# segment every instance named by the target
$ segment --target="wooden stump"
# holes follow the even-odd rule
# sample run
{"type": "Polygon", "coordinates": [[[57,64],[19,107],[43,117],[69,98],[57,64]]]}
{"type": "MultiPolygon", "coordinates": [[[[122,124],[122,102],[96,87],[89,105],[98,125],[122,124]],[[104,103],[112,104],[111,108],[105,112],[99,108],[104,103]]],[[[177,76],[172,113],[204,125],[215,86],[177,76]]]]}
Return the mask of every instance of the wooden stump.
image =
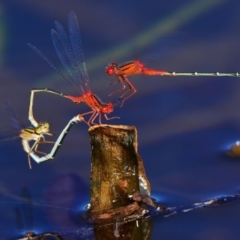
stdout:
{"type": "Polygon", "coordinates": [[[120,224],[119,230],[117,229],[119,221],[139,210],[140,206],[137,202],[133,202],[129,197],[133,192],[141,190],[139,186],[144,186],[144,192],[147,192],[150,187],[149,183],[146,177],[142,160],[137,152],[137,132],[135,127],[125,126],[99,125],[90,128],[89,131],[91,143],[91,196],[89,213],[96,226],[95,231],[95,239],[116,239],[117,232],[119,231],[119,236],[126,236],[120,239],[142,239],[143,234],[141,227],[136,226],[135,221],[127,224],[120,224]],[[103,227],[99,228],[99,224],[104,222],[102,221],[114,223],[108,228],[103,227]],[[115,222],[115,231],[113,228],[115,222]],[[130,238],[134,236],[138,238],[130,238]]]}

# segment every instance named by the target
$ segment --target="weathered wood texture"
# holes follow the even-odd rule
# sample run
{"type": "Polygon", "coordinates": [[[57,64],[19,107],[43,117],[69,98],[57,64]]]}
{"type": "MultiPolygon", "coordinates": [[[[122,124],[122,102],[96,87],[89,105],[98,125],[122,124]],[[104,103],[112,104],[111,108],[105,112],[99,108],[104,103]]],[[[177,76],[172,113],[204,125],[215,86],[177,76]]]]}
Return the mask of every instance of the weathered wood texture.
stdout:
{"type": "Polygon", "coordinates": [[[119,230],[117,222],[122,221],[125,217],[130,215],[139,210],[140,206],[129,198],[129,195],[132,195],[134,191],[139,191],[141,187],[145,188],[144,193],[148,192],[150,186],[145,174],[144,168],[141,157],[137,154],[137,132],[135,127],[124,126],[100,125],[89,128],[91,144],[91,194],[90,207],[89,211],[91,218],[95,223],[95,239],[115,239],[121,237],[118,239],[149,239],[144,237],[141,220],[138,227],[136,226],[136,222],[132,222],[125,224],[119,224],[119,230]],[[111,222],[112,224],[101,225],[104,221],[111,222]]]}
{"type": "Polygon", "coordinates": [[[89,130],[91,142],[91,156],[92,160],[91,171],[91,212],[106,210],[124,206],[131,203],[128,196],[132,194],[134,190],[139,190],[138,169],[137,142],[137,135],[135,127],[102,125],[91,127],[89,130]]]}
{"type": "Polygon", "coordinates": [[[146,233],[146,227],[142,228],[142,223],[147,224],[147,229],[151,229],[150,219],[139,221],[139,226],[137,226],[135,221],[124,224],[124,218],[130,216],[135,213],[136,216],[141,209],[138,203],[133,201],[129,197],[133,192],[141,190],[144,194],[149,193],[150,185],[146,177],[142,160],[137,151],[137,132],[135,127],[123,126],[102,125],[100,126],[94,126],[89,129],[91,144],[91,201],[90,199],[91,206],[89,210],[90,216],[95,224],[94,231],[95,239],[99,240],[106,239],[134,239],[138,240],[145,239],[149,239],[149,234],[146,233]]]}

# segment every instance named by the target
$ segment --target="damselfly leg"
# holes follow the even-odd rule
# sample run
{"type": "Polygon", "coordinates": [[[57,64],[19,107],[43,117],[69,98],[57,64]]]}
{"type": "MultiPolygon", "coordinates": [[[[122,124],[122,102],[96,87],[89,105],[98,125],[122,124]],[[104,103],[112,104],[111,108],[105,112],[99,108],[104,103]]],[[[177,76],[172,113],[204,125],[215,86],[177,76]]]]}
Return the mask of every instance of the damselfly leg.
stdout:
{"type": "Polygon", "coordinates": [[[28,161],[30,169],[32,168],[30,158],[30,154],[32,153],[36,154],[34,153],[47,154],[38,150],[38,147],[40,143],[49,143],[53,144],[55,142],[51,141],[46,141],[44,136],[45,135],[43,134],[52,136],[53,134],[52,135],[49,131],[49,123],[45,122],[46,123],[41,123],[37,125],[39,126],[21,129],[19,137],[22,139],[22,144],[25,151],[27,152],[28,156],[28,161]],[[32,145],[32,146],[29,145],[32,140],[35,142],[32,145]]]}
{"type": "MultiPolygon", "coordinates": [[[[71,100],[76,103],[80,103],[81,102],[79,98],[79,97],[74,98],[74,97],[63,94],[47,88],[42,88],[44,89],[32,89],[31,91],[30,98],[29,109],[28,118],[31,123],[33,126],[37,126],[38,124],[38,123],[35,119],[33,114],[33,110],[34,98],[35,93],[41,92],[45,92],[57,95],[61,97],[67,98],[71,100]]],[[[80,114],[79,113],[77,122],[78,121],[84,122],[89,125],[89,123],[88,123],[90,120],[88,122],[82,117],[89,114],[93,114],[94,111],[91,111],[83,114],[80,114]]]]}
{"type": "Polygon", "coordinates": [[[27,152],[28,156],[28,163],[31,170],[31,166],[30,155],[33,151],[34,154],[38,152],[39,153],[46,154],[37,150],[40,143],[53,143],[55,142],[49,141],[48,142],[45,138],[45,134],[46,135],[52,136],[53,134],[49,132],[49,127],[50,127],[49,123],[46,122],[42,123],[38,123],[36,122],[35,126],[33,126],[26,128],[24,126],[19,119],[13,110],[11,106],[9,101],[7,101],[5,106],[12,126],[17,132],[18,137],[22,139],[22,143],[24,151],[27,152]],[[30,143],[32,140],[34,144],[30,145],[30,143]],[[25,146],[28,145],[28,147],[25,146]]]}
{"type": "MultiPolygon", "coordinates": [[[[101,114],[103,114],[107,120],[113,119],[117,117],[107,118],[106,115],[112,112],[114,108],[114,104],[110,102],[104,103],[91,91],[89,79],[85,63],[84,58],[80,34],[77,18],[74,12],[70,12],[69,15],[68,22],[69,34],[67,34],[62,26],[59,22],[55,21],[55,29],[52,29],[51,32],[52,41],[57,54],[62,64],[69,76],[67,79],[51,62],[51,61],[46,58],[41,51],[31,44],[27,44],[43,59],[57,72],[65,79],[73,85],[73,87],[81,94],[77,97],[58,93],[54,91],[45,89],[33,90],[33,94],[38,91],[38,92],[43,91],[55,94],[67,98],[76,103],[81,103],[83,102],[89,106],[92,110],[79,116],[83,116],[91,114],[90,119],[86,122],[89,126],[94,123],[94,121],[98,116],[100,125],[101,123],[101,114]]],[[[29,116],[30,120],[33,124],[36,124],[32,112],[29,112],[29,116]]],[[[33,104],[33,100],[31,100],[29,104],[33,104]]]]}
{"type": "MultiPolygon", "coordinates": [[[[24,151],[28,154],[28,161],[30,169],[32,168],[31,164],[30,157],[38,163],[51,159],[53,159],[65,136],[73,124],[79,122],[83,121],[83,117],[78,115],[70,120],[66,126],[63,129],[56,141],[56,142],[46,140],[45,135],[53,136],[53,134],[49,132],[50,125],[46,122],[42,123],[38,123],[31,114],[30,120],[33,126],[34,127],[25,128],[17,118],[16,114],[13,111],[8,101],[6,104],[6,108],[8,112],[12,125],[14,124],[14,128],[18,131],[18,136],[22,139],[22,143],[24,151]],[[38,146],[43,143],[50,143],[54,144],[49,154],[44,153],[38,150],[38,146]],[[42,157],[39,157],[36,153],[46,154],[42,157]],[[32,145],[30,145],[30,141],[34,141],[32,145]]],[[[32,104],[30,104],[29,112],[32,113],[32,104]]],[[[33,99],[32,95],[30,99],[33,99]]]]}
{"type": "Polygon", "coordinates": [[[53,159],[57,152],[62,142],[70,129],[74,123],[77,123],[83,121],[83,119],[81,116],[77,115],[78,116],[73,117],[63,129],[53,146],[52,149],[49,154],[44,155],[46,156],[41,157],[37,156],[34,151],[30,151],[31,149],[31,148],[28,141],[23,140],[23,143],[25,151],[28,151],[30,156],[38,163],[52,159],[53,159]]]}

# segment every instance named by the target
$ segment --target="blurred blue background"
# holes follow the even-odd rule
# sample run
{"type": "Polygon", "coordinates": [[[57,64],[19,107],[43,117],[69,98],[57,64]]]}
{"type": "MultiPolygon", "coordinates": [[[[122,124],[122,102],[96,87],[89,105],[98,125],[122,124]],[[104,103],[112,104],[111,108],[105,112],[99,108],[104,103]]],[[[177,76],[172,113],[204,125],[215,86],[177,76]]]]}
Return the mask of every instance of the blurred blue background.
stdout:
{"type": "MultiPolygon", "coordinates": [[[[28,47],[27,43],[35,44],[58,68],[62,68],[54,50],[49,31],[53,28],[56,19],[66,27],[68,14],[72,9],[77,14],[80,27],[86,63],[89,73],[92,90],[104,101],[115,101],[117,96],[108,97],[109,93],[118,86],[107,86],[112,79],[105,74],[105,66],[110,62],[115,61],[120,63],[138,58],[148,67],[170,71],[189,72],[235,72],[240,71],[240,4],[238,0],[196,0],[128,1],[50,0],[46,1],[36,0],[1,0],[0,5],[0,77],[1,81],[0,108],[1,131],[12,130],[5,109],[5,101],[10,100],[13,108],[25,125],[30,125],[27,118],[30,89],[47,87],[67,94],[78,95],[75,89],[58,75],[28,47]]],[[[110,124],[135,125],[138,131],[139,152],[144,160],[146,171],[152,186],[152,196],[168,206],[181,206],[227,194],[235,193],[239,190],[240,176],[240,160],[226,156],[226,152],[240,137],[240,79],[234,78],[159,77],[135,76],[130,79],[139,91],[121,107],[115,110],[112,116],[119,116],[121,120],[112,120],[110,124]]],[[[79,216],[89,201],[90,149],[87,125],[78,124],[73,126],[54,160],[39,164],[32,162],[33,169],[29,171],[26,154],[22,149],[20,140],[0,144],[0,193],[1,199],[0,239],[15,239],[24,235],[27,230],[39,233],[46,231],[58,231],[64,235],[64,239],[80,239],[84,233],[91,238],[91,233],[79,216]]],[[[221,207],[200,209],[192,212],[179,214],[169,218],[153,218],[153,228],[152,239],[239,239],[240,231],[238,226],[240,210],[240,202],[235,202],[221,207]]],[[[50,122],[52,132],[59,133],[72,116],[89,111],[87,106],[74,104],[68,100],[46,93],[36,95],[34,111],[37,120],[50,122]]]]}

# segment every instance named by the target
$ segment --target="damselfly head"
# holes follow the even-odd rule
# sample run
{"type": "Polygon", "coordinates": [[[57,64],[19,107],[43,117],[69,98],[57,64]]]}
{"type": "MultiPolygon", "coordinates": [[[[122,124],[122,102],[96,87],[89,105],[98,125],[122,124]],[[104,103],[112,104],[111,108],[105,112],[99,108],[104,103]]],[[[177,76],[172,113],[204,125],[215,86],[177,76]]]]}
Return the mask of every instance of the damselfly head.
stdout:
{"type": "Polygon", "coordinates": [[[103,114],[107,114],[113,112],[114,108],[113,104],[111,102],[107,102],[106,104],[101,106],[101,111],[103,114]]]}
{"type": "Polygon", "coordinates": [[[106,68],[106,72],[108,75],[112,75],[115,74],[117,65],[117,63],[113,62],[109,64],[106,68]]]}
{"type": "Polygon", "coordinates": [[[39,126],[37,126],[35,130],[37,134],[48,133],[49,131],[50,126],[48,122],[43,122],[45,123],[40,123],[39,126]]]}

